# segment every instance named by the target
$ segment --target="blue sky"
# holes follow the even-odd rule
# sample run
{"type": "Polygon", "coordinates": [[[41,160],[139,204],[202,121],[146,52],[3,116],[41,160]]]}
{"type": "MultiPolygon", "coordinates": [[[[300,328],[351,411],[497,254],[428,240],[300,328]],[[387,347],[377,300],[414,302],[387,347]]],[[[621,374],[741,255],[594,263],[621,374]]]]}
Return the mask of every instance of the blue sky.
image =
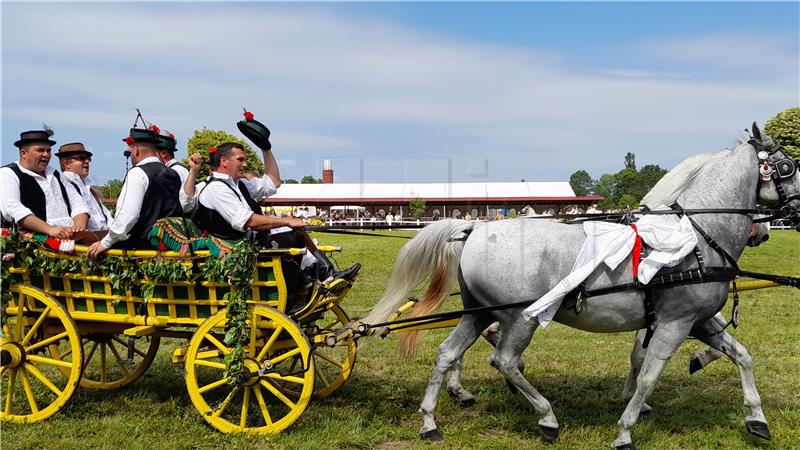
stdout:
{"type": "Polygon", "coordinates": [[[566,181],[574,170],[587,169],[594,177],[621,169],[625,152],[636,152],[638,163],[671,167],[688,156],[730,146],[753,120],[761,123],[786,108],[800,105],[800,6],[797,2],[541,3],[197,3],[16,3],[2,2],[2,163],[16,159],[13,143],[21,131],[39,128],[43,121],[55,129],[58,143],[82,141],[96,153],[92,169],[96,181],[124,177],[121,138],[125,136],[139,107],[147,119],[176,134],[182,158],[191,132],[205,126],[239,135],[235,126],[244,105],[272,130],[275,153],[285,179],[320,174],[323,159],[331,159],[338,182],[467,181],[566,181]]]}

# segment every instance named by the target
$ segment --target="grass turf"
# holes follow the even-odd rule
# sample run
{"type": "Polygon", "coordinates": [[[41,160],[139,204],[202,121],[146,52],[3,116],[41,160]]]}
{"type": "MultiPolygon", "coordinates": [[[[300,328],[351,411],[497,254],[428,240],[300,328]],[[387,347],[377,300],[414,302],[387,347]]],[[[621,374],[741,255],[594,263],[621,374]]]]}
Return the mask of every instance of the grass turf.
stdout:
{"type": "MultiPolygon", "coordinates": [[[[542,442],[534,410],[520,395],[511,395],[498,372],[488,365],[491,347],[481,339],[467,354],[464,363],[464,386],[476,395],[477,405],[462,409],[443,392],[437,408],[437,421],[446,439],[437,443],[419,441],[417,433],[421,420],[417,411],[438,347],[448,334],[448,330],[429,331],[417,355],[403,360],[397,353],[397,336],[362,340],[355,369],[349,381],[331,397],[311,403],[302,418],[281,434],[269,436],[224,435],[207,426],[189,400],[183,381],[183,367],[170,364],[170,352],[183,342],[167,339],[151,369],[129,387],[110,392],[79,389],[63,409],[45,422],[19,425],[3,423],[0,443],[3,449],[250,449],[293,448],[304,449],[351,448],[403,449],[408,448],[544,448],[589,449],[609,448],[617,432],[616,422],[625,407],[620,395],[627,371],[632,334],[589,334],[556,324],[538,332],[525,355],[527,379],[551,401],[562,428],[559,443],[554,447],[542,442]]],[[[670,363],[648,402],[655,408],[651,415],[641,417],[634,431],[634,443],[645,449],[672,449],[800,448],[800,350],[800,329],[797,325],[800,290],[782,287],[741,293],[741,326],[731,332],[753,354],[756,380],[773,436],[772,444],[755,440],[745,433],[741,386],[736,368],[725,358],[692,375],[688,375],[688,358],[701,344],[689,340],[670,363]]],[[[323,244],[342,244],[344,251],[335,257],[341,267],[360,261],[364,266],[356,284],[343,305],[351,316],[364,316],[381,295],[397,253],[406,240],[392,237],[366,237],[318,234],[323,244]]],[[[800,273],[800,235],[792,231],[773,231],[770,240],[759,248],[748,248],[739,263],[748,270],[790,274],[800,273]]],[[[409,236],[412,232],[383,232],[390,235],[409,236]]],[[[447,307],[457,310],[459,303],[452,299],[447,307]]]]}

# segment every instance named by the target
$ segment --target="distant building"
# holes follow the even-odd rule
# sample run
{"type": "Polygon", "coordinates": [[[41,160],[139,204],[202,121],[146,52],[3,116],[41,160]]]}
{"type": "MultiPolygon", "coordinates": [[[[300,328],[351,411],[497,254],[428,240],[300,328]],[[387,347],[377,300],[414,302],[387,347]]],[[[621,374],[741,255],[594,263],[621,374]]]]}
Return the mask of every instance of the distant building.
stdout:
{"type": "Polygon", "coordinates": [[[480,182],[475,183],[360,183],[302,184],[285,184],[280,187],[277,194],[266,199],[266,205],[283,206],[314,206],[318,209],[327,210],[333,206],[349,205],[363,207],[373,215],[381,210],[401,212],[404,217],[410,216],[409,203],[412,198],[419,197],[425,199],[427,209],[424,217],[431,217],[437,208],[442,217],[464,216],[468,213],[473,217],[494,216],[498,209],[502,209],[505,216],[512,209],[519,213],[527,206],[531,207],[538,213],[546,211],[563,212],[575,205],[583,209],[602,200],[600,196],[576,196],[568,182],[480,182]]]}

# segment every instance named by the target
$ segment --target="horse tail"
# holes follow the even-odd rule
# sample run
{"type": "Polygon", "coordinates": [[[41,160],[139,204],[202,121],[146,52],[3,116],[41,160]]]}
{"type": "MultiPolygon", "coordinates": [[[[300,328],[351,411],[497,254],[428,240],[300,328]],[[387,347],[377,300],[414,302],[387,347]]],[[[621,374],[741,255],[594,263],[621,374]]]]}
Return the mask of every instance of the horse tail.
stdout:
{"type": "MultiPolygon", "coordinates": [[[[415,317],[431,313],[439,308],[456,282],[460,257],[467,237],[474,227],[473,223],[465,220],[448,219],[436,222],[425,227],[401,249],[396,261],[387,287],[381,299],[369,314],[362,322],[372,324],[384,322],[406,301],[410,293],[426,280],[428,287],[425,294],[412,311],[411,316],[415,317]]],[[[419,341],[418,332],[411,331],[403,334],[400,345],[401,353],[405,355],[413,354],[419,341]]]]}

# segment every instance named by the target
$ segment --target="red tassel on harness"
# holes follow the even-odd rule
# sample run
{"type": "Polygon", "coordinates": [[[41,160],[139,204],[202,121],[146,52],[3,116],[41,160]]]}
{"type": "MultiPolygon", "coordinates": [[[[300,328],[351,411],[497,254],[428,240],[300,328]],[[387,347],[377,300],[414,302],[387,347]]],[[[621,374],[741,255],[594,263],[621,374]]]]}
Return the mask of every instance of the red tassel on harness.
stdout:
{"type": "Polygon", "coordinates": [[[638,277],[638,269],[641,257],[642,245],[642,239],[635,224],[631,224],[632,229],[634,230],[635,236],[635,240],[634,245],[632,251],[632,265],[633,277],[635,281],[638,277]]]}

